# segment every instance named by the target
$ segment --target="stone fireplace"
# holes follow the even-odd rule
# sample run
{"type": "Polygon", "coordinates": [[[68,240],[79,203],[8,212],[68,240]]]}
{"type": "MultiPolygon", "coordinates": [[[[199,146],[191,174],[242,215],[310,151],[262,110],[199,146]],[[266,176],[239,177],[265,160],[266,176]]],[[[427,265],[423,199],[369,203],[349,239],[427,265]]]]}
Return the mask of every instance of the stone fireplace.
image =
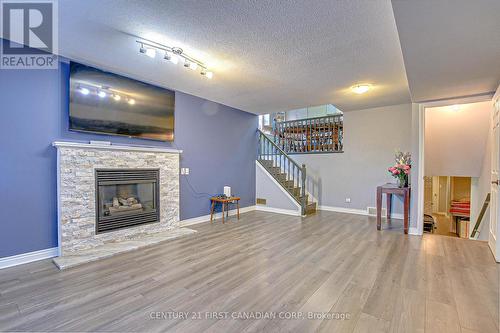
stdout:
{"type": "Polygon", "coordinates": [[[124,242],[179,228],[179,157],[180,151],[166,148],[143,147],[67,142],[54,142],[58,155],[58,223],[59,251],[61,257],[80,254],[86,250],[91,250],[111,242],[116,247],[119,242],[124,242]]]}

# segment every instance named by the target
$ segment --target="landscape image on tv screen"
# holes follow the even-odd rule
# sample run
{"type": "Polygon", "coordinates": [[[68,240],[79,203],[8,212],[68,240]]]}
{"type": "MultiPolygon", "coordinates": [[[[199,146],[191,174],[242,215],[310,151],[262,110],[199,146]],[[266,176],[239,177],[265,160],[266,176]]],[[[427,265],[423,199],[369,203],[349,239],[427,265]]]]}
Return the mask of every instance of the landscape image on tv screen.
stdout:
{"type": "Polygon", "coordinates": [[[174,117],[175,95],[173,91],[148,84],[122,76],[104,71],[71,61],[70,68],[70,89],[69,124],[70,130],[135,137],[165,141],[172,141],[174,137],[174,117]]]}

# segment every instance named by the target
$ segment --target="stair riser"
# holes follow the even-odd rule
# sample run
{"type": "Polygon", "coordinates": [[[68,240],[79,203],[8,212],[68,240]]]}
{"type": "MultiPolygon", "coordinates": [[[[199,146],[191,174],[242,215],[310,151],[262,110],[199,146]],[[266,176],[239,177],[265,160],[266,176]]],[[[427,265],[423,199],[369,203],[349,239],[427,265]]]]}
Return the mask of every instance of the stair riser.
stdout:
{"type": "MultiPolygon", "coordinates": [[[[258,160],[272,176],[279,182],[281,186],[289,191],[296,200],[300,203],[302,202],[301,191],[301,187],[294,187],[295,183],[293,180],[288,180],[287,174],[282,172],[282,168],[274,166],[274,162],[269,160],[258,160]]],[[[317,211],[317,207],[316,203],[309,202],[308,194],[305,197],[306,203],[306,207],[305,211],[306,215],[315,213],[317,211]]]]}

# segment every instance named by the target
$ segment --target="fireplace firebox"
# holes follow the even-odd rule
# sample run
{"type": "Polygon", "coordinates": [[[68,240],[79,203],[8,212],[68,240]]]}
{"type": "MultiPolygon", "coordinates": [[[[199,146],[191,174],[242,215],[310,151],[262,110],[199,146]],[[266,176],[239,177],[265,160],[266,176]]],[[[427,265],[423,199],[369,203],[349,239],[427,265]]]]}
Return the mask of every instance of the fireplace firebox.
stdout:
{"type": "Polygon", "coordinates": [[[96,189],[96,233],[101,233],[160,221],[159,211],[159,169],[95,169],[96,189]]]}

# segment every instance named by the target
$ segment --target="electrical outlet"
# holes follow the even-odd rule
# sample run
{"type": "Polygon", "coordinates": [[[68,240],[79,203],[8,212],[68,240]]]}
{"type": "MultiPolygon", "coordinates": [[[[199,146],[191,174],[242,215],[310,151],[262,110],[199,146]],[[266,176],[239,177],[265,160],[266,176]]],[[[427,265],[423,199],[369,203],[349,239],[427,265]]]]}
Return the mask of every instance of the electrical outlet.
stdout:
{"type": "Polygon", "coordinates": [[[351,202],[351,198],[346,198],[345,201],[346,203],[350,203],[351,202]]]}
{"type": "Polygon", "coordinates": [[[189,168],[185,168],[184,173],[185,171],[185,175],[189,175],[190,171],[190,169],[189,168]]]}
{"type": "Polygon", "coordinates": [[[183,175],[185,174],[185,168],[181,168],[180,170],[180,174],[183,175]]]}

